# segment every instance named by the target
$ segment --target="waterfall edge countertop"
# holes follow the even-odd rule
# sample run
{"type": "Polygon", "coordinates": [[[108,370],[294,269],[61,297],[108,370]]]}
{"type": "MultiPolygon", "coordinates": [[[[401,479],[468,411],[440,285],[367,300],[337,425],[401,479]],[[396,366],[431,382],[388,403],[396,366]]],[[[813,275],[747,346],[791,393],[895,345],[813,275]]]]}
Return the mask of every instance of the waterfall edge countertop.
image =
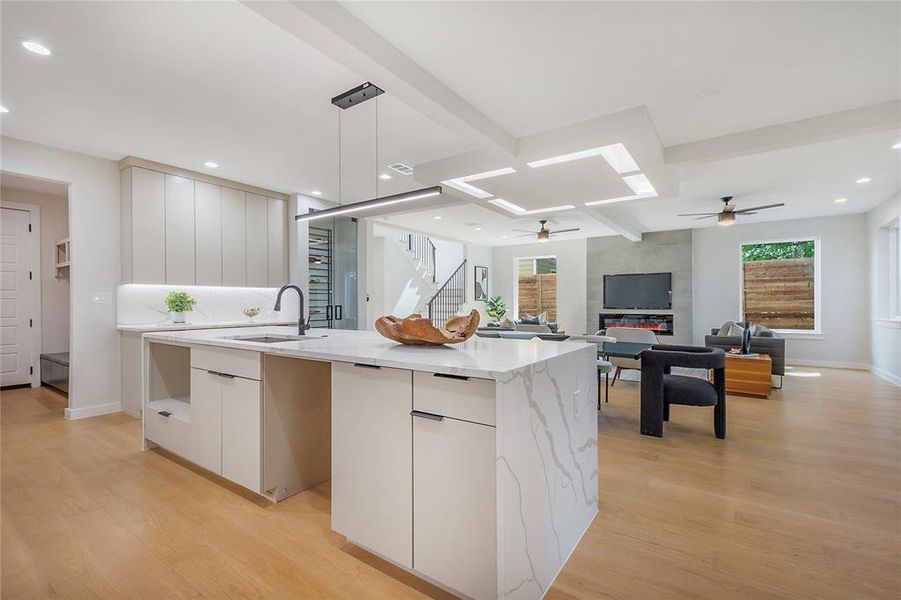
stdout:
{"type": "Polygon", "coordinates": [[[297,335],[297,326],[242,327],[239,332],[227,329],[211,329],[144,333],[143,338],[151,342],[165,342],[188,345],[204,345],[256,351],[274,355],[354,363],[491,379],[506,375],[531,365],[584,349],[586,344],[582,342],[553,342],[536,339],[524,341],[474,337],[460,344],[433,347],[405,346],[385,338],[375,332],[366,331],[310,329],[302,339],[275,343],[260,343],[236,338],[269,335],[297,335]]]}

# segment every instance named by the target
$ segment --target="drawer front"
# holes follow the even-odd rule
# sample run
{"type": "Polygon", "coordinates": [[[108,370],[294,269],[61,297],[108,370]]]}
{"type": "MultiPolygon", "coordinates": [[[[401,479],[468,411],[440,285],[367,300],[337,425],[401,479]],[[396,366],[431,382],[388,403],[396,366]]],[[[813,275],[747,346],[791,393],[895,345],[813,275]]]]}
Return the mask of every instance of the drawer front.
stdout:
{"type": "Polygon", "coordinates": [[[145,407],[144,414],[144,436],[167,450],[186,458],[190,459],[190,441],[191,423],[173,415],[166,417],[151,409],[145,407]]]}
{"type": "Polygon", "coordinates": [[[416,371],[413,380],[413,405],[416,410],[487,425],[495,426],[495,407],[496,385],[494,380],[441,375],[416,371]]]}
{"type": "Polygon", "coordinates": [[[195,346],[191,348],[191,367],[255,380],[261,380],[261,361],[259,352],[226,348],[195,346]]]}

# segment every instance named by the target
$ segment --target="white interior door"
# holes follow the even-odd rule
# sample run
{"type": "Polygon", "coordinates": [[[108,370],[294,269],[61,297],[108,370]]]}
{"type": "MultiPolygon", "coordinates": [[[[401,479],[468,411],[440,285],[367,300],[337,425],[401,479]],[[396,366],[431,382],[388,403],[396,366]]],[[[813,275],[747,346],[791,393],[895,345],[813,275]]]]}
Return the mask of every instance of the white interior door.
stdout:
{"type": "Polygon", "coordinates": [[[30,212],[2,207],[0,217],[0,385],[4,386],[30,383],[32,362],[31,315],[32,308],[31,287],[29,277],[32,262],[29,226],[30,222],[30,212]]]}

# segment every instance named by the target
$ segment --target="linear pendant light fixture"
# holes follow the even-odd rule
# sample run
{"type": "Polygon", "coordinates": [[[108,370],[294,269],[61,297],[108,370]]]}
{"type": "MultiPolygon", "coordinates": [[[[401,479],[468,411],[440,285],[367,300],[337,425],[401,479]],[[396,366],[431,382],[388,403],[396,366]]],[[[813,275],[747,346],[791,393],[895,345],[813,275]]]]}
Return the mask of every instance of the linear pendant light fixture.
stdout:
{"type": "MultiPolygon", "coordinates": [[[[307,221],[334,216],[370,210],[385,206],[414,201],[439,195],[443,192],[441,186],[433,186],[387,196],[382,196],[367,200],[344,205],[340,205],[341,161],[340,112],[339,115],[339,206],[322,210],[310,209],[307,214],[295,215],[295,221],[307,221]]],[[[384,93],[382,89],[370,82],[366,82],[331,99],[331,103],[343,111],[379,96],[384,93]]],[[[378,103],[376,103],[376,194],[378,191],[378,103]]],[[[382,179],[390,179],[391,177],[381,176],[382,179]]]]}
{"type": "Polygon", "coordinates": [[[294,216],[296,221],[308,221],[320,218],[345,214],[406,202],[418,200],[439,195],[443,192],[441,186],[433,186],[427,188],[381,197],[322,210],[310,209],[309,213],[294,216]]]}

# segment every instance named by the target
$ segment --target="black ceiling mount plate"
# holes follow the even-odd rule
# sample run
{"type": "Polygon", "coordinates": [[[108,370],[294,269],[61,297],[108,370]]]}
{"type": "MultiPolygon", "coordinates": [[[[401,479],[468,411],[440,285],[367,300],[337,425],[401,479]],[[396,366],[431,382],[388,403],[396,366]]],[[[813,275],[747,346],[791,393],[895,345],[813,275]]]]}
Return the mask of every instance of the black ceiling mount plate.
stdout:
{"type": "Polygon", "coordinates": [[[346,109],[355,106],[384,93],[382,89],[370,82],[366,82],[331,99],[332,104],[342,109],[346,109]]]}

